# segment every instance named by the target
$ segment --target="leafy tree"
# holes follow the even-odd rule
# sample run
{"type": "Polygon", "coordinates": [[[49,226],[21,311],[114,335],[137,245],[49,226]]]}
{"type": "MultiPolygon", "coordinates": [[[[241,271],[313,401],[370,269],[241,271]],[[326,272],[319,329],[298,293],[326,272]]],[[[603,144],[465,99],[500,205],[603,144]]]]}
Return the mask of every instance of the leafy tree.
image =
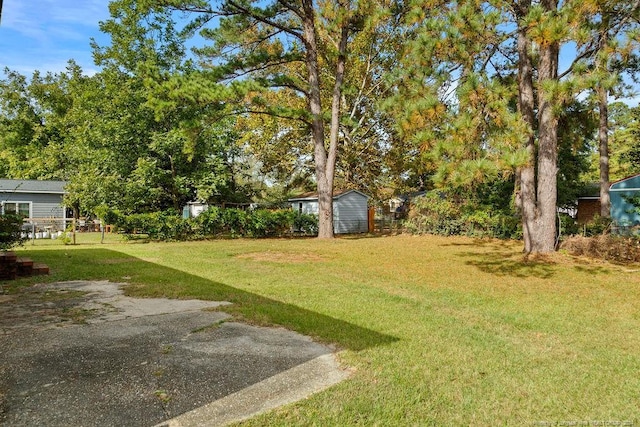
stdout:
{"type": "Polygon", "coordinates": [[[555,249],[558,172],[565,165],[559,164],[559,124],[575,95],[587,86],[580,71],[586,57],[593,55],[594,35],[610,32],[625,13],[637,13],[637,4],[630,9],[608,8],[617,17],[606,22],[599,20],[602,12],[594,2],[559,2],[555,0],[485,2],[471,0],[451,3],[417,2],[407,17],[409,41],[405,55],[414,63],[400,70],[399,96],[410,101],[404,119],[407,128],[427,152],[441,182],[448,186],[471,184],[516,169],[516,201],[522,217],[525,252],[547,252],[555,249]],[[569,70],[559,73],[559,52],[571,43],[577,43],[579,48],[569,70]],[[509,141],[524,149],[525,156],[509,141]]]}
{"type": "Polygon", "coordinates": [[[573,73],[582,84],[593,91],[599,117],[598,136],[599,170],[601,216],[608,219],[610,207],[609,188],[610,183],[609,170],[609,116],[608,105],[610,96],[619,94],[628,88],[621,76],[626,73],[632,75],[637,71],[638,61],[637,51],[639,39],[637,34],[640,22],[640,3],[615,0],[601,1],[589,0],[574,6],[575,14],[574,22],[580,23],[574,37],[577,44],[578,52],[572,64],[563,74],[573,73]]]}
{"type": "MultiPolygon", "coordinates": [[[[227,0],[216,6],[202,0],[182,0],[161,2],[136,2],[136,7],[146,7],[146,13],[153,15],[171,10],[188,12],[197,15],[186,31],[196,32],[210,43],[196,50],[203,68],[199,79],[191,81],[203,102],[220,102],[226,91],[238,91],[244,96],[254,91],[243,111],[263,113],[297,119],[306,123],[312,141],[315,178],[319,196],[319,238],[333,237],[333,219],[332,196],[338,147],[342,92],[349,43],[352,35],[365,24],[364,16],[373,12],[372,5],[365,3],[357,5],[348,1],[325,2],[315,5],[312,0],[263,2],[241,2],[227,0]],[[260,95],[265,87],[277,88],[303,98],[305,102],[303,111],[283,105],[271,105],[260,95]],[[331,69],[331,81],[324,79],[321,71],[324,63],[331,69]],[[323,90],[331,93],[329,104],[323,100],[323,90]],[[220,88],[219,82],[233,82],[224,88],[220,88]]],[[[118,1],[111,4],[119,8],[130,4],[124,1],[118,1]]],[[[190,89],[183,85],[183,94],[190,89]]]]}

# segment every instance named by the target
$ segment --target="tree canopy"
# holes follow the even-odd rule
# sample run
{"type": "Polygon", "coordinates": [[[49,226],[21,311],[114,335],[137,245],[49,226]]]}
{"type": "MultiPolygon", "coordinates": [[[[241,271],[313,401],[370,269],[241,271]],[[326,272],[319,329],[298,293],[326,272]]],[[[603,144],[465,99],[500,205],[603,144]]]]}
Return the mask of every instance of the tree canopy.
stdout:
{"type": "Polygon", "coordinates": [[[65,72],[24,76],[8,69],[0,83],[0,175],[11,178],[68,179],[68,204],[87,214],[104,205],[129,214],[179,208],[193,199],[219,205],[282,200],[291,192],[315,189],[319,197],[319,237],[333,237],[333,189],[357,188],[381,200],[391,194],[432,189],[470,201],[474,207],[519,215],[526,253],[555,250],[557,206],[571,205],[588,180],[593,180],[596,160],[603,189],[610,178],[637,171],[637,110],[609,103],[611,98],[628,92],[638,67],[639,1],[461,0],[455,2],[367,0],[295,1],[113,0],[109,6],[111,17],[100,25],[112,41],[104,47],[92,42],[98,73],[88,77],[72,60],[65,72]]]}

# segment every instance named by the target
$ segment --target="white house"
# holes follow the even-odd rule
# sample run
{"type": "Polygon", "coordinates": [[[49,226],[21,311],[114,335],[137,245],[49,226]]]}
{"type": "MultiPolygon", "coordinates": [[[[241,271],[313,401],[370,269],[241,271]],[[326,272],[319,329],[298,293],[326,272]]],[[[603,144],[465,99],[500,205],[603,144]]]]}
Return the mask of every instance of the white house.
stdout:
{"type": "MultiPolygon", "coordinates": [[[[336,234],[359,233],[364,233],[368,231],[368,196],[361,192],[356,190],[347,190],[345,191],[335,191],[333,198],[334,231],[336,234]]],[[[288,200],[294,210],[300,213],[318,215],[318,192],[303,194],[288,200]]]]}

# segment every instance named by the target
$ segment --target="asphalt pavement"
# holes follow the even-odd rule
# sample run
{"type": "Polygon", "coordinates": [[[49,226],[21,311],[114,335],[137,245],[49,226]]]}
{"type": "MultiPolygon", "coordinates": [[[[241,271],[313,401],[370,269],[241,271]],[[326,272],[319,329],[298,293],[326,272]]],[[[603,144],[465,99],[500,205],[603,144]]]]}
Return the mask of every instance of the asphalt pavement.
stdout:
{"type": "Polygon", "coordinates": [[[124,296],[119,283],[78,281],[36,286],[39,298],[20,298],[13,295],[0,295],[0,425],[13,426],[222,426],[307,397],[347,378],[348,373],[339,367],[332,349],[286,329],[257,327],[235,322],[224,312],[209,310],[226,303],[194,300],[138,299],[124,296]]]}

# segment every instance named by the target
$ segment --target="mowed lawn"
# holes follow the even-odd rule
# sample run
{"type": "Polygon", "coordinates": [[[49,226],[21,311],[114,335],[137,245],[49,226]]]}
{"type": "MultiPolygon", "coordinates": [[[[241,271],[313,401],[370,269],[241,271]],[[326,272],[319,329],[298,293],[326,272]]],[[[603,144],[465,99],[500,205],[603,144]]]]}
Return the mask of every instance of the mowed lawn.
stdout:
{"type": "Polygon", "coordinates": [[[350,379],[311,398],[248,421],[247,425],[432,425],[436,426],[555,425],[640,425],[640,267],[595,262],[558,253],[543,261],[529,262],[523,260],[520,243],[459,238],[395,236],[391,237],[342,238],[328,241],[314,239],[240,240],[176,243],[122,243],[111,238],[104,244],[93,242],[73,246],[28,244],[18,251],[52,267],[50,277],[20,281],[26,285],[44,280],[103,279],[132,283],[128,290],[131,295],[224,300],[236,303],[225,310],[250,323],[281,325],[335,345],[344,367],[352,371],[350,379]]]}

